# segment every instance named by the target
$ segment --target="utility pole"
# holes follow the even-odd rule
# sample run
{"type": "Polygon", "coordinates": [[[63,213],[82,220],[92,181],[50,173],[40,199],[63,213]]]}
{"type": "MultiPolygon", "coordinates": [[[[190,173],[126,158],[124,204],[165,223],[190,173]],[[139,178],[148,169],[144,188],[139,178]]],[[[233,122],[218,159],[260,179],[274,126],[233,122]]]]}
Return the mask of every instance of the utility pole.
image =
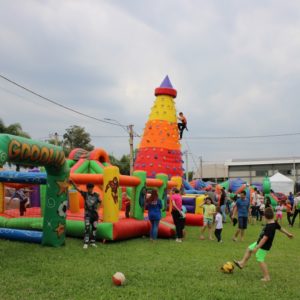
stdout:
{"type": "Polygon", "coordinates": [[[110,123],[121,127],[129,134],[130,156],[130,177],[133,173],[133,164],[134,154],[133,143],[134,135],[133,126],[135,126],[131,124],[126,126],[122,124],[117,120],[108,118],[103,118],[108,121],[112,121],[114,123],[110,123]]]}
{"type": "Polygon", "coordinates": [[[186,180],[188,183],[189,177],[188,162],[188,151],[186,151],[188,150],[184,151],[185,156],[186,168],[186,180]]]}
{"type": "Polygon", "coordinates": [[[295,193],[297,178],[296,167],[295,158],[293,158],[293,166],[294,180],[294,189],[293,193],[295,193]]]}
{"type": "Polygon", "coordinates": [[[58,145],[58,134],[56,131],[54,134],[54,143],[57,147],[58,145]]]}
{"type": "Polygon", "coordinates": [[[131,125],[128,125],[129,138],[130,150],[130,176],[132,176],[133,172],[133,151],[134,153],[133,144],[133,136],[134,138],[133,127],[135,125],[129,124],[131,125]]]}
{"type": "Polygon", "coordinates": [[[202,164],[203,160],[202,162],[202,156],[199,157],[200,163],[200,167],[199,165],[200,172],[199,176],[200,174],[200,178],[202,181],[203,173],[203,168],[202,164]]]}

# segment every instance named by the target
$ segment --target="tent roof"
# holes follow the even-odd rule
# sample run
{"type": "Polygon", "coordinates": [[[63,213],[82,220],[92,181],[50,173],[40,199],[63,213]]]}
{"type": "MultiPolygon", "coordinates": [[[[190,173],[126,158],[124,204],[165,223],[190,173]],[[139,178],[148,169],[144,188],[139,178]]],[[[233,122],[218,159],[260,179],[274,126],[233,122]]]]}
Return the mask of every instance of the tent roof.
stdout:
{"type": "Polygon", "coordinates": [[[270,176],[270,181],[273,182],[293,182],[293,180],[292,180],[286,176],[285,176],[282,174],[278,172],[275,174],[271,177],[270,176]]]}

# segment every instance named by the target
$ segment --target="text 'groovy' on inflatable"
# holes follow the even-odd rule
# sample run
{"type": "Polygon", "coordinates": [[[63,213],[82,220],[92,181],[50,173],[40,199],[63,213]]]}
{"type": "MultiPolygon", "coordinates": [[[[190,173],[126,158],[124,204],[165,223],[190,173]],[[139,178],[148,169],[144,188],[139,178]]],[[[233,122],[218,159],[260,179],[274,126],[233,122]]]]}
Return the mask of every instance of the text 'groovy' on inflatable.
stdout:
{"type": "Polygon", "coordinates": [[[44,166],[47,174],[46,200],[43,223],[43,231],[42,244],[45,245],[58,247],[65,243],[66,214],[65,214],[67,203],[68,182],[69,170],[63,150],[59,147],[25,138],[4,134],[0,134],[0,166],[3,166],[6,162],[10,162],[27,166],[44,166]]]}

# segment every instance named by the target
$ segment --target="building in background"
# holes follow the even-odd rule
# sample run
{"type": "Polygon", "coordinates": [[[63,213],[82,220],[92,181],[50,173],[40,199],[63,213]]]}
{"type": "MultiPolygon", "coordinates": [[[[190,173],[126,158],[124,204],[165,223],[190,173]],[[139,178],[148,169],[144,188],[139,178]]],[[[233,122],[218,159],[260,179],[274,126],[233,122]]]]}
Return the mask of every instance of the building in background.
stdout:
{"type": "Polygon", "coordinates": [[[225,165],[228,169],[228,178],[241,178],[245,180],[250,183],[257,182],[261,182],[265,176],[272,176],[276,173],[279,172],[293,180],[297,184],[300,180],[300,157],[292,157],[290,158],[287,157],[283,158],[278,158],[244,159],[233,159],[225,161],[225,165]]]}
{"type": "Polygon", "coordinates": [[[200,167],[195,173],[194,179],[201,179],[206,182],[209,181],[213,182],[218,183],[222,182],[228,179],[228,167],[223,163],[213,163],[203,162],[200,167]]]}
{"type": "Polygon", "coordinates": [[[220,182],[230,179],[240,178],[245,180],[251,184],[255,182],[262,182],[266,175],[270,177],[279,172],[293,180],[296,184],[296,190],[300,190],[300,157],[287,157],[283,158],[268,158],[234,159],[226,160],[225,163],[209,163],[202,160],[198,169],[195,173],[195,178],[198,179],[200,178],[205,181],[220,182]]]}

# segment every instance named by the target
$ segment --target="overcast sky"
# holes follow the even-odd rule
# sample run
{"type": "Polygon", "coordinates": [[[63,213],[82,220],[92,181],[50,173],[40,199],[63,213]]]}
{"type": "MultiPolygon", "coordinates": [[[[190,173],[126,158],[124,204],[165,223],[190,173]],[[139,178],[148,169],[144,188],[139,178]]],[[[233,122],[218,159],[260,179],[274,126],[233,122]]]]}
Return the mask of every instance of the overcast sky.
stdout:
{"type": "MultiPolygon", "coordinates": [[[[153,93],[167,74],[178,93],[175,106],[187,116],[189,129],[182,143],[184,150],[189,149],[192,165],[197,164],[200,155],[204,161],[222,161],[233,158],[293,156],[299,155],[299,135],[284,137],[253,139],[199,139],[205,137],[244,136],[293,133],[299,132],[300,46],[300,1],[269,0],[235,1],[142,0],[96,1],[80,0],[60,1],[0,0],[0,74],[5,76],[63,105],[101,119],[112,118],[125,125],[133,123],[137,133],[142,134],[155,97],[153,93]]],[[[44,139],[57,131],[61,136],[70,125],[83,125],[93,138],[93,145],[104,148],[118,157],[129,152],[128,138],[122,128],[105,124],[82,117],[51,104],[20,89],[0,78],[0,116],[7,125],[18,121],[34,139],[44,139]]]]}

